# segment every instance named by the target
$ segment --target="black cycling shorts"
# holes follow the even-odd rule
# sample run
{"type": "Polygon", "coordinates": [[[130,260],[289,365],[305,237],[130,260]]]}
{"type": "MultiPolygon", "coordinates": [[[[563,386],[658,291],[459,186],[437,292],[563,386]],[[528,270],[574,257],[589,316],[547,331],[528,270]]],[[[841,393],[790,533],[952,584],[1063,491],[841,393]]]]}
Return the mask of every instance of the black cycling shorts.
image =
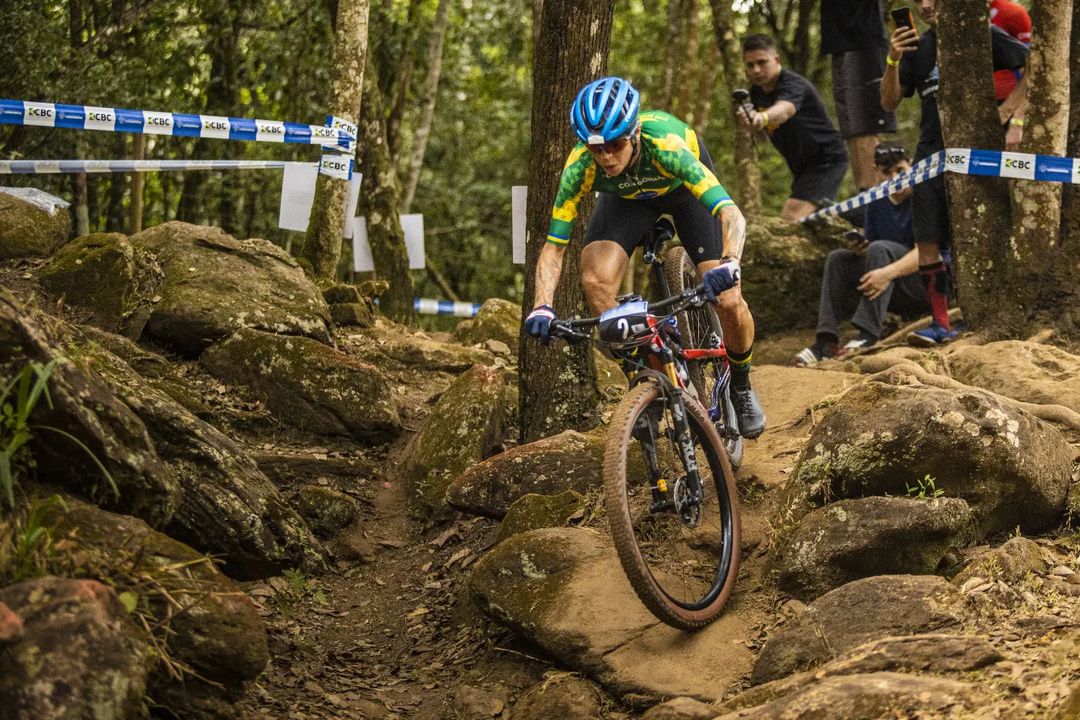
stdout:
{"type": "MultiPolygon", "coordinates": [[[[588,223],[584,243],[605,240],[617,242],[629,257],[661,215],[670,215],[683,246],[695,264],[708,260],[720,260],[723,255],[722,223],[683,185],[661,196],[647,199],[627,199],[611,193],[601,193],[588,223]]],[[[715,173],[713,163],[704,144],[700,144],[700,161],[715,173]]]]}
{"type": "Polygon", "coordinates": [[[817,203],[821,201],[833,201],[837,199],[837,193],[847,169],[847,160],[843,157],[839,157],[831,162],[793,171],[793,179],[790,194],[791,198],[817,203]]]}
{"type": "Polygon", "coordinates": [[[951,230],[945,181],[942,175],[914,185],[912,197],[912,223],[915,242],[937,243],[943,253],[951,247],[951,230]]]}
{"type": "Polygon", "coordinates": [[[841,135],[846,139],[857,136],[896,132],[896,113],[884,111],[881,107],[880,96],[880,86],[885,67],[886,47],[862,48],[832,55],[832,79],[833,93],[841,135]]]}

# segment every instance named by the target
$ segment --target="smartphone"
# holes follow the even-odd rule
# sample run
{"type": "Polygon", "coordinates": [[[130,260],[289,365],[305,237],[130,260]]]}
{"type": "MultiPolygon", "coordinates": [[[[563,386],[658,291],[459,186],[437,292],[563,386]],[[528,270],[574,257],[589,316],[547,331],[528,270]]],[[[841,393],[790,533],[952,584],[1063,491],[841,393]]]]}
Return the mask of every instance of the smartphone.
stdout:
{"type": "Polygon", "coordinates": [[[862,232],[856,229],[851,229],[844,232],[843,236],[850,244],[859,245],[866,243],[867,241],[862,232]]]}
{"type": "Polygon", "coordinates": [[[893,22],[896,28],[915,28],[914,18],[910,8],[905,6],[892,9],[890,13],[893,22]]]}

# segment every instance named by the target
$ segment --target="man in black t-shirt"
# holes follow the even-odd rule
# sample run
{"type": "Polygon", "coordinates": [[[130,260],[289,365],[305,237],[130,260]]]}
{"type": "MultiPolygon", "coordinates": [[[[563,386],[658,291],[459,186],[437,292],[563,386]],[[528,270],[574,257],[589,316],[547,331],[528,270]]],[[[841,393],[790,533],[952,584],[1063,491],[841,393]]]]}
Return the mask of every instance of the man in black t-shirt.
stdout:
{"type": "Polygon", "coordinates": [[[831,55],[832,90],[841,135],[846,140],[849,159],[857,189],[862,190],[873,185],[876,177],[874,151],[880,140],[879,133],[893,133],[897,130],[895,113],[882,110],[879,98],[880,83],[885,67],[888,42],[883,21],[883,7],[877,0],[821,0],[821,55],[831,55]]]}
{"type": "Polygon", "coordinates": [[[794,177],[790,196],[783,206],[781,217],[790,220],[798,220],[817,209],[819,200],[834,200],[847,166],[847,160],[842,138],[828,116],[824,105],[814,86],[804,77],[781,67],[779,55],[772,39],[764,35],[750,35],[743,42],[744,61],[751,84],[750,99],[754,109],[739,114],[742,124],[768,132],[773,144],[784,158],[794,177]]]}
{"type": "MultiPolygon", "coordinates": [[[[920,16],[931,27],[920,37],[915,28],[899,28],[892,34],[886,69],[881,86],[881,103],[884,110],[896,110],[903,98],[919,94],[921,108],[920,135],[915,156],[917,161],[943,149],[944,144],[937,103],[939,80],[936,39],[936,0],[920,0],[917,4],[920,16]]],[[[951,232],[944,177],[938,177],[915,186],[913,195],[914,209],[913,223],[915,239],[919,252],[919,272],[923,276],[934,322],[930,327],[912,334],[908,340],[914,344],[928,346],[950,341],[958,335],[957,330],[951,327],[947,312],[948,298],[952,290],[951,277],[941,253],[947,253],[951,245],[951,232]]],[[[1027,47],[996,27],[990,27],[994,70],[1020,70],[1026,65],[1027,47]]],[[[1026,108],[1025,82],[1020,82],[1006,102],[1021,119],[1026,108]]],[[[1022,125],[1010,128],[1010,136],[1018,143],[1022,125]]]]}

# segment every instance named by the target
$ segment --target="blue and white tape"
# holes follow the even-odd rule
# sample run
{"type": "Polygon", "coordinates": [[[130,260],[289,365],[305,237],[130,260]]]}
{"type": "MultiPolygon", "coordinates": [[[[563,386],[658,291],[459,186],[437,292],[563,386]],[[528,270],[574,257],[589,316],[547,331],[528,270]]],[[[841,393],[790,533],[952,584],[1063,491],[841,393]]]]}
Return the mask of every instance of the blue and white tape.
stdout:
{"type": "Polygon", "coordinates": [[[1031,180],[1035,181],[1080,184],[1080,159],[1015,152],[959,148],[948,148],[919,161],[906,173],[890,181],[884,182],[848,199],[817,211],[804,218],[804,222],[835,215],[858,208],[885,197],[891,192],[920,183],[947,172],[969,175],[1031,180]]]}
{"type": "Polygon", "coordinates": [[[271,120],[124,109],[0,99],[0,124],[34,126],[221,139],[265,142],[309,144],[340,147],[345,151],[352,151],[357,135],[339,127],[300,124],[271,120]]]}
{"type": "Polygon", "coordinates": [[[414,309],[418,314],[439,315],[446,315],[470,318],[478,315],[481,305],[476,303],[462,302],[423,298],[414,298],[414,309]]]}
{"type": "Polygon", "coordinates": [[[17,174],[48,174],[149,172],[166,171],[280,169],[293,165],[311,166],[316,163],[309,162],[267,161],[257,160],[0,160],[0,175],[17,174]]]}

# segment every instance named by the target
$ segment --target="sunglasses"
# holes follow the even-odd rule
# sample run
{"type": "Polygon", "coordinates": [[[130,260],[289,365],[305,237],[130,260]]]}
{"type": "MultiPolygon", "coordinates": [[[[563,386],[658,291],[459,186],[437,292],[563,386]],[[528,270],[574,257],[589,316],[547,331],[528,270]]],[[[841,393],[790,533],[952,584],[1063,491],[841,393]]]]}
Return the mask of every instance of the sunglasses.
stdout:
{"type": "Polygon", "coordinates": [[[611,154],[617,153],[624,149],[630,140],[629,136],[625,136],[602,143],[594,144],[586,144],[588,150],[595,153],[604,152],[611,154]]]}

